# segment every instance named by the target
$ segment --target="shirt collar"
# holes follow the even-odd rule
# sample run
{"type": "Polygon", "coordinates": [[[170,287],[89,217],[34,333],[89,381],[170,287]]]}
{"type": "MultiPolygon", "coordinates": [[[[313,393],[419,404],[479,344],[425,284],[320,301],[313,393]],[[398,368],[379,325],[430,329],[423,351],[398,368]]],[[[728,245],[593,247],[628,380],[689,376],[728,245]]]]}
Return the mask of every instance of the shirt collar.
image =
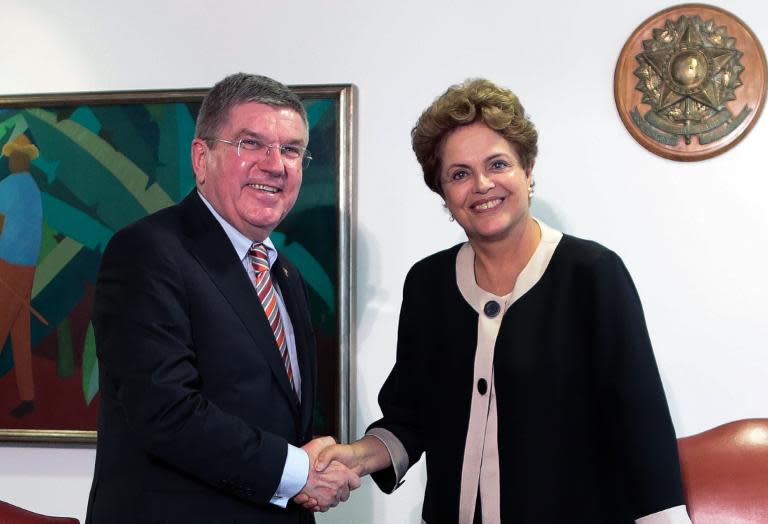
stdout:
{"type": "MultiPolygon", "coordinates": [[[[254,242],[240,232],[218,213],[198,189],[198,194],[206,206],[223,229],[235,250],[238,256],[241,261],[245,260],[248,254],[249,249],[254,242]]],[[[267,247],[270,269],[277,258],[277,253],[273,243],[268,236],[263,242],[264,246],[267,247]]]]}

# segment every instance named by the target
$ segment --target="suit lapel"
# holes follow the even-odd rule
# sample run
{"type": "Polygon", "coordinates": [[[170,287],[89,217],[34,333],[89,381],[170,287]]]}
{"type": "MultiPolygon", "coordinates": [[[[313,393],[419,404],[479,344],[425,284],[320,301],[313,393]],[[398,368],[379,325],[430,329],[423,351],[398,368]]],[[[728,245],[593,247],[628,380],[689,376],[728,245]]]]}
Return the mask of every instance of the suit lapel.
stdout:
{"type": "Polygon", "coordinates": [[[301,410],[302,420],[301,427],[306,428],[311,425],[313,412],[316,379],[316,367],[313,334],[311,330],[311,322],[303,288],[303,283],[297,270],[291,265],[282,263],[280,254],[272,268],[271,275],[279,286],[292,323],[296,345],[296,349],[301,376],[301,410]]]}
{"type": "Polygon", "coordinates": [[[256,348],[262,352],[276,380],[286,396],[290,399],[293,410],[297,411],[296,396],[291,387],[272,331],[255,290],[232,245],[222,228],[194,190],[180,204],[189,231],[186,238],[189,249],[233,308],[254,340],[256,348]]]}

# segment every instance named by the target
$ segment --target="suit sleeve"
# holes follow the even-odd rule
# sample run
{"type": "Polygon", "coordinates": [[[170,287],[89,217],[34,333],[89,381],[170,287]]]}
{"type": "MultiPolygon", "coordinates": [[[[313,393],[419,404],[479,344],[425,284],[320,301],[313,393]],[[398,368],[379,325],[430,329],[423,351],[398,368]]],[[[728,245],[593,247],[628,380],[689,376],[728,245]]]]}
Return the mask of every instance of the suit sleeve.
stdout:
{"type": "Polygon", "coordinates": [[[104,254],[95,298],[94,321],[100,372],[103,407],[121,412],[119,418],[125,421],[132,443],[136,442],[151,458],[244,499],[266,504],[275,493],[286,461],[287,444],[284,438],[248,425],[239,417],[223,411],[202,394],[203,380],[198,370],[194,339],[195,327],[206,318],[191,319],[186,277],[180,266],[178,257],[184,256],[176,239],[131,228],[115,235],[104,254]]]}
{"type": "Polygon", "coordinates": [[[418,301],[422,294],[418,292],[419,280],[413,268],[406,278],[399,320],[396,361],[393,368],[381,389],[378,398],[383,417],[369,426],[367,433],[375,436],[383,441],[389,451],[394,466],[370,475],[382,491],[390,493],[402,483],[402,478],[406,471],[419,460],[424,449],[421,406],[419,401],[422,397],[420,390],[424,385],[418,378],[425,375],[421,372],[424,356],[424,328],[419,322],[420,316],[415,313],[421,310],[418,301]]]}
{"type": "Polygon", "coordinates": [[[606,252],[597,261],[592,274],[595,292],[596,307],[594,314],[596,324],[595,341],[598,358],[598,373],[602,414],[609,430],[613,463],[618,465],[635,519],[683,504],[676,436],[648,334],[639,297],[630,276],[620,258],[612,252],[606,252]]]}

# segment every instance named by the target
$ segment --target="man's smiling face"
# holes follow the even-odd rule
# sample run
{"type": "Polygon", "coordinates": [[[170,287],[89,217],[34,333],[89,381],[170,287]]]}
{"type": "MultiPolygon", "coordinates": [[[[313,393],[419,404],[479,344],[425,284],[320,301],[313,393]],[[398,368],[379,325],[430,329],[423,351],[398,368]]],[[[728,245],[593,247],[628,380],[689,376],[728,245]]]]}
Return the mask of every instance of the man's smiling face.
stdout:
{"type": "Polygon", "coordinates": [[[290,145],[305,147],[307,143],[307,130],[301,115],[294,110],[286,107],[276,107],[260,103],[249,102],[235,105],[231,109],[226,123],[219,129],[216,137],[206,137],[236,142],[242,139],[253,139],[273,147],[261,161],[253,161],[238,155],[238,146],[215,141],[209,146],[205,140],[197,137],[192,144],[192,161],[198,189],[219,214],[245,236],[254,241],[262,241],[279,224],[295,204],[302,181],[302,162],[286,163],[281,157],[279,145],[290,145]]]}

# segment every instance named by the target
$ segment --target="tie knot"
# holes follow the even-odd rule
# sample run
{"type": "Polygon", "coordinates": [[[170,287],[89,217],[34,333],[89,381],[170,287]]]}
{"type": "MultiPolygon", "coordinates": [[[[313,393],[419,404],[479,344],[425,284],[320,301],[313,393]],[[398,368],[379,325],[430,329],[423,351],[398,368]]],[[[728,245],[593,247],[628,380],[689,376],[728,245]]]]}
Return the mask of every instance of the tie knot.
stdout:
{"type": "Polygon", "coordinates": [[[269,271],[269,263],[267,249],[262,243],[254,243],[249,250],[249,254],[253,266],[256,271],[269,271]]]}

